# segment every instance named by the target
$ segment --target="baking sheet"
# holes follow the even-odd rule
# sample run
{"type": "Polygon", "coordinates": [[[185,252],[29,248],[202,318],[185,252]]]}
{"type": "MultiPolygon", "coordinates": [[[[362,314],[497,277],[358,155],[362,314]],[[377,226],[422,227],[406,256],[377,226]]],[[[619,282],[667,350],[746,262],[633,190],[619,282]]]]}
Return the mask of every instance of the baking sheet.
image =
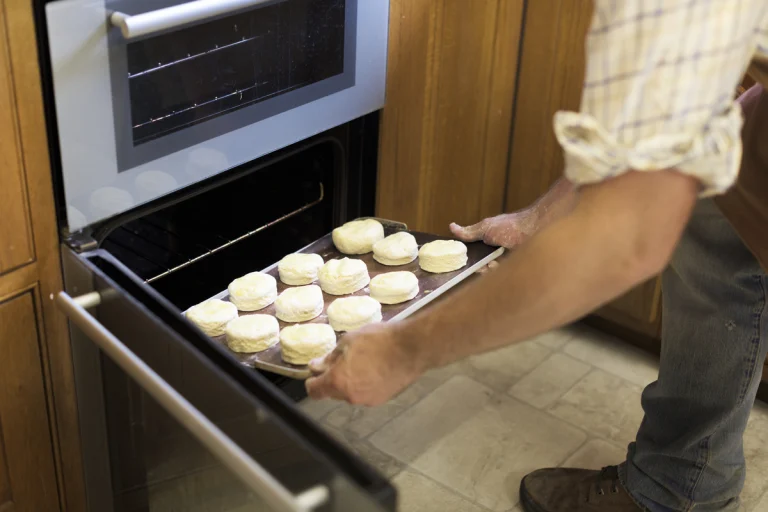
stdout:
{"type": "MultiPolygon", "coordinates": [[[[395,305],[382,305],[382,313],[383,321],[395,321],[408,317],[501,255],[505,249],[491,247],[480,242],[466,244],[468,249],[468,263],[464,268],[450,273],[434,274],[421,270],[418,264],[418,259],[406,265],[398,266],[386,266],[374,261],[372,253],[359,256],[342,255],[333,244],[330,233],[297,252],[320,254],[325,261],[346,257],[360,259],[366,263],[371,279],[378,274],[395,271],[411,271],[418,277],[420,290],[414,299],[404,303],[395,305]]],[[[231,352],[237,360],[246,366],[268,371],[297,379],[307,379],[311,374],[308,367],[289,364],[282,360],[280,343],[263,352],[248,354],[231,352]]],[[[307,323],[328,323],[326,311],[328,306],[339,297],[323,293],[325,304],[323,314],[307,323]]],[[[416,239],[420,247],[425,243],[446,238],[429,234],[409,231],[416,239]]],[[[280,281],[276,263],[262,271],[277,278],[278,294],[290,287],[280,281]]],[[[405,230],[402,224],[382,221],[387,236],[396,232],[405,230]]],[[[264,314],[275,315],[275,307],[274,303],[266,308],[253,312],[240,312],[240,316],[252,314],[264,314]]],[[[226,290],[211,298],[228,301],[228,294],[226,290]]],[[[211,338],[226,347],[226,336],[211,338]]],[[[369,288],[367,287],[351,295],[369,295],[369,288]]],[[[281,329],[291,324],[278,320],[281,329]]],[[[337,333],[339,341],[344,333],[337,333]]]]}

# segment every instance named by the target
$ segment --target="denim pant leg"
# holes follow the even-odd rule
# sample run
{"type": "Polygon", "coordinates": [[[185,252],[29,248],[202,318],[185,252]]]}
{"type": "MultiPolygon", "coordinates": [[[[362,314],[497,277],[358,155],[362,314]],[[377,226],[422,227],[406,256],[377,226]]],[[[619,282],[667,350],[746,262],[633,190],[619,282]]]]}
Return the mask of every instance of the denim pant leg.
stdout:
{"type": "Polygon", "coordinates": [[[768,277],[711,200],[701,200],[697,207],[673,258],[671,266],[663,275],[662,349],[659,379],[645,389],[641,400],[645,416],[634,443],[629,446],[628,461],[619,469],[623,482],[638,502],[653,512],[688,511],[695,507],[696,512],[737,510],[745,478],[745,464],[742,440],[749,415],[754,402],[768,348],[768,312],[766,304],[768,277]]]}

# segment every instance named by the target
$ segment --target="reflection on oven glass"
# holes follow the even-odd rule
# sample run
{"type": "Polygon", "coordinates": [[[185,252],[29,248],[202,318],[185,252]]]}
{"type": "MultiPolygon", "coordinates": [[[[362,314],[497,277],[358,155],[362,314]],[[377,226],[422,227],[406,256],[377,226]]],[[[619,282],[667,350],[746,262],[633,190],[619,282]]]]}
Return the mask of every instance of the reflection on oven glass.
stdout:
{"type": "Polygon", "coordinates": [[[128,191],[114,187],[103,187],[94,191],[90,196],[89,204],[90,204],[91,215],[96,218],[105,218],[125,211],[133,207],[135,202],[132,196],[128,191]]]}
{"type": "Polygon", "coordinates": [[[186,169],[187,174],[194,179],[201,179],[209,176],[213,173],[227,169],[229,165],[227,157],[223,152],[209,148],[196,148],[190,152],[186,169]]]}
{"type": "Polygon", "coordinates": [[[165,172],[159,171],[144,171],[137,176],[135,180],[135,185],[139,201],[145,202],[166,194],[178,188],[178,182],[173,176],[165,172]]]}
{"type": "Polygon", "coordinates": [[[67,205],[67,218],[68,224],[71,230],[75,231],[84,226],[87,225],[87,221],[85,215],[73,206],[67,205]]]}
{"type": "Polygon", "coordinates": [[[241,108],[316,83],[344,72],[345,0],[292,0],[274,3],[253,10],[126,45],[127,55],[133,140],[135,146],[241,108]]]}

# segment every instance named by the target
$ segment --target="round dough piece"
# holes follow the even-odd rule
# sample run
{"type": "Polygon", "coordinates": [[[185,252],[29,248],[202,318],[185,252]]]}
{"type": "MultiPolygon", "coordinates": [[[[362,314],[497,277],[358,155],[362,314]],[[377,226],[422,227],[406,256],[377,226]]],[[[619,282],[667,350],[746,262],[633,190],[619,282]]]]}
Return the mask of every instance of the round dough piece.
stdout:
{"type": "Polygon", "coordinates": [[[426,244],[422,246],[419,252],[419,264],[422,269],[428,272],[437,273],[443,273],[457,270],[465,266],[468,260],[467,255],[467,248],[465,244],[461,242],[452,240],[438,240],[426,244]]]}
{"type": "Polygon", "coordinates": [[[285,256],[278,264],[278,270],[281,281],[286,284],[294,286],[301,285],[307,285],[317,280],[319,270],[324,264],[323,257],[317,254],[296,253],[285,256]]]}
{"type": "Polygon", "coordinates": [[[324,302],[322,291],[318,285],[309,285],[293,288],[288,288],[280,294],[275,302],[276,312],[277,318],[283,321],[292,323],[308,321],[317,317],[322,313],[324,306],[324,302]]]}
{"type": "Polygon", "coordinates": [[[398,232],[383,239],[375,243],[373,247],[374,259],[382,264],[390,266],[395,266],[408,264],[416,259],[419,251],[417,242],[414,236],[406,232],[398,232]]]}
{"type": "Polygon", "coordinates": [[[346,332],[353,331],[371,323],[382,322],[382,317],[381,304],[372,298],[367,296],[355,296],[336,299],[328,308],[327,312],[329,323],[334,330],[340,332],[346,332]]]}
{"type": "Polygon", "coordinates": [[[239,317],[229,322],[226,326],[225,332],[227,345],[232,351],[240,353],[253,353],[263,351],[275,345],[279,342],[279,323],[273,316],[262,314],[253,314],[239,317]]]}
{"type": "Polygon", "coordinates": [[[253,272],[232,281],[228,286],[229,300],[241,311],[256,311],[264,308],[275,302],[277,295],[277,287],[276,280],[273,276],[259,272],[253,272]]]}
{"type": "Polygon", "coordinates": [[[419,293],[419,284],[418,279],[414,273],[406,271],[399,271],[380,274],[372,279],[370,285],[370,296],[374,299],[383,304],[399,304],[413,299],[419,293]]]}
{"type": "Polygon", "coordinates": [[[333,230],[332,235],[333,242],[339,251],[345,254],[356,255],[365,254],[371,252],[374,244],[384,238],[384,230],[382,225],[379,221],[372,219],[366,219],[349,222],[333,230]]]}
{"type": "Polygon", "coordinates": [[[219,299],[210,299],[188,309],[185,316],[189,320],[209,336],[214,337],[223,335],[227,324],[234,319],[238,318],[238,311],[236,306],[230,302],[226,302],[219,299]]]}
{"type": "Polygon", "coordinates": [[[332,327],[326,324],[311,323],[285,327],[280,333],[282,359],[286,362],[297,365],[306,365],[312,360],[323,356],[332,351],[336,345],[336,335],[332,327]]]}
{"type": "Polygon", "coordinates": [[[353,293],[367,286],[370,280],[366,264],[362,260],[354,259],[344,258],[339,260],[330,260],[321,268],[318,275],[319,279],[319,284],[323,291],[331,295],[344,295],[353,293]]]}

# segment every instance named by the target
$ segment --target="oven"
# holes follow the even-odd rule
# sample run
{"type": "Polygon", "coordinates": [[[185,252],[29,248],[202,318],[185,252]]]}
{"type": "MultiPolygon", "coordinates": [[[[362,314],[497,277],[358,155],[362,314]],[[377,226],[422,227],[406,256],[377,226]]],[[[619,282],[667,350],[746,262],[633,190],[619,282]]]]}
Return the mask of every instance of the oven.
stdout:
{"type": "Polygon", "coordinates": [[[61,237],[65,289],[55,300],[69,318],[88,505],[92,511],[383,511],[395,508],[395,493],[388,481],[325,433],[297,405],[306,397],[303,382],[245,367],[184,319],[180,312],[217,293],[234,278],[261,269],[317,239],[345,221],[374,214],[379,111],[384,103],[389,1],[385,0],[55,0],[35,2],[47,123],[61,237]]]}

